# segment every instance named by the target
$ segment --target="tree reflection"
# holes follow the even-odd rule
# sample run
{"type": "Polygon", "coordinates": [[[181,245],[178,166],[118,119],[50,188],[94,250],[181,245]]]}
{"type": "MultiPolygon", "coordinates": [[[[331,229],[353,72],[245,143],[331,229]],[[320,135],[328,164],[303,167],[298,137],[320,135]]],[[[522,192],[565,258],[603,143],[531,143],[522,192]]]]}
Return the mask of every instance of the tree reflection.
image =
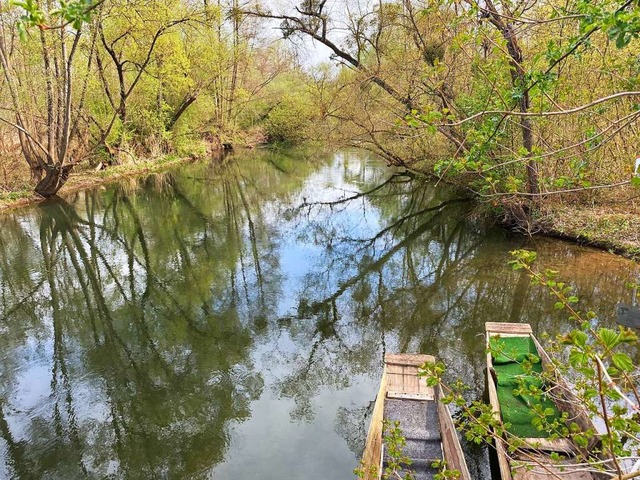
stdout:
{"type": "Polygon", "coordinates": [[[148,179],[138,195],[120,186],[108,190],[105,196],[95,192],[77,196],[73,204],[58,200],[41,207],[39,218],[27,223],[8,222],[12,238],[2,233],[3,325],[29,323],[20,337],[2,339],[5,360],[12,358],[18,364],[3,363],[4,388],[0,405],[13,405],[12,421],[0,414],[0,430],[10,452],[12,468],[18,477],[22,468],[38,479],[46,474],[67,478],[113,474],[127,478],[180,477],[201,473],[224,459],[230,422],[248,418],[250,402],[259,397],[263,387],[262,375],[254,371],[249,354],[253,341],[251,319],[273,315],[265,298],[277,296],[277,263],[271,259],[274,239],[261,211],[259,199],[246,197],[257,194],[239,180],[239,172],[232,166],[211,165],[211,172],[201,168],[200,175],[217,175],[218,182],[205,182],[212,191],[204,196],[198,194],[203,182],[170,174],[148,179]],[[47,352],[32,352],[31,362],[49,365],[50,379],[47,394],[31,411],[20,411],[17,387],[31,363],[19,364],[18,351],[25,348],[35,336],[47,352]],[[20,429],[29,442],[15,442],[11,428],[20,429]],[[43,278],[33,282],[28,270],[42,271],[43,278]],[[24,251],[33,262],[20,262],[24,251]]]}
{"type": "MultiPolygon", "coordinates": [[[[296,400],[296,407],[291,414],[293,419],[313,420],[313,400],[320,385],[338,389],[347,388],[362,372],[379,371],[385,351],[433,353],[446,361],[452,375],[460,378],[473,387],[468,396],[475,399],[483,396],[484,384],[483,324],[487,321],[511,321],[531,323],[535,330],[555,333],[568,325],[565,319],[552,309],[552,303],[543,289],[531,288],[527,276],[508,268],[509,250],[523,246],[525,238],[510,238],[504,233],[488,231],[469,220],[470,204],[451,191],[416,179],[408,181],[403,173],[381,184],[367,184],[366,175],[357,180],[367,194],[348,195],[331,201],[306,201],[296,214],[305,222],[299,237],[324,246],[300,290],[296,317],[299,322],[293,336],[298,348],[283,362],[292,367],[274,387],[280,396],[296,400]],[[366,225],[376,225],[370,232],[365,228],[354,229],[354,218],[374,217],[366,225]]],[[[630,278],[631,265],[612,256],[609,260],[625,268],[611,275],[617,282],[579,273],[575,268],[565,269],[586,302],[604,312],[609,312],[622,291],[625,278],[630,278]]],[[[337,428],[358,456],[363,445],[366,420],[362,416],[359,429],[352,417],[366,414],[368,408],[357,406],[349,410],[341,409],[337,428]]],[[[555,242],[531,246],[538,249],[543,264],[565,261],[567,255],[588,256],[591,252],[555,242]]]]}
{"type": "MultiPolygon", "coordinates": [[[[402,172],[390,172],[366,157],[348,153],[307,162],[287,155],[257,152],[238,162],[231,158],[82,193],[23,214],[14,214],[1,219],[0,254],[0,435],[7,469],[18,478],[74,478],[115,476],[125,478],[199,478],[210,474],[215,465],[234,457],[228,451],[234,428],[251,417],[252,403],[268,391],[279,402],[292,401],[289,428],[315,421],[322,392],[347,391],[360,382],[371,386],[369,394],[354,393],[350,403],[334,406],[334,428],[357,457],[364,443],[366,423],[385,351],[432,353],[446,361],[452,373],[475,387],[468,395],[478,398],[484,389],[482,332],[484,321],[526,321],[537,331],[557,331],[566,325],[543,290],[530,287],[528,277],[507,268],[508,250],[522,246],[525,240],[479,226],[467,217],[472,206],[457,192],[402,172]]],[[[611,257],[558,243],[545,242],[535,245],[544,266],[562,268],[594,310],[607,312],[625,294],[623,282],[632,277],[631,266],[611,257]]],[[[475,456],[479,473],[482,458],[475,456]]]]}

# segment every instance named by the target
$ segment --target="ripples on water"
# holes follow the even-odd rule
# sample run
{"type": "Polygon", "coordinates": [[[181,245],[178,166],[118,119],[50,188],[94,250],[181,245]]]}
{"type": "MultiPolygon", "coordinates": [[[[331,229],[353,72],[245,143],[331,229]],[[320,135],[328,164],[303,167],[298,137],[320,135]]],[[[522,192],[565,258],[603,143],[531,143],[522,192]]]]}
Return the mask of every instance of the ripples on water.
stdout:
{"type": "MultiPolygon", "coordinates": [[[[484,321],[522,321],[531,323],[535,331],[556,333],[569,327],[545,291],[530,285],[527,276],[508,269],[509,250],[525,246],[525,239],[480,227],[468,219],[470,205],[450,190],[387,168],[377,159],[353,151],[309,157],[299,153],[255,152],[220,162],[193,164],[168,173],[88,191],[0,218],[0,478],[96,478],[337,479],[350,479],[363,445],[368,414],[377,391],[384,351],[433,353],[446,361],[451,373],[475,387],[469,395],[478,399],[484,390],[484,321]]],[[[538,251],[541,266],[560,269],[576,286],[581,297],[608,322],[614,317],[614,304],[630,296],[623,284],[635,275],[633,264],[612,255],[547,239],[527,246],[538,251]]],[[[484,451],[470,449],[472,477],[489,479],[484,451]]]]}

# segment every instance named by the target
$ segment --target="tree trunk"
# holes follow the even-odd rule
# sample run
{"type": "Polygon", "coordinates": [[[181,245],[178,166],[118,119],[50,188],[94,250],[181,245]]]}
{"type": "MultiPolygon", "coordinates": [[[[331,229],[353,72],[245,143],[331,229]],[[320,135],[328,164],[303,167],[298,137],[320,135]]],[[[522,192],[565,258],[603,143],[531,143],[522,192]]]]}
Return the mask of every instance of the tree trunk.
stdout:
{"type": "Polygon", "coordinates": [[[167,130],[171,130],[175,125],[191,104],[193,104],[197,99],[199,94],[196,92],[187,95],[183,100],[180,105],[176,110],[169,121],[167,122],[166,127],[167,130]]]}
{"type": "MultiPolygon", "coordinates": [[[[524,69],[522,65],[523,61],[523,56],[522,51],[519,45],[516,33],[512,25],[506,21],[496,8],[491,0],[486,0],[486,12],[489,16],[489,20],[501,34],[506,42],[508,52],[511,58],[511,69],[512,85],[516,88],[521,88],[524,90],[519,101],[519,109],[521,113],[528,113],[530,105],[530,97],[529,90],[526,86],[526,77],[524,69]]],[[[526,168],[527,172],[527,190],[536,200],[540,192],[538,169],[538,165],[533,157],[533,140],[532,125],[530,119],[523,115],[520,122],[520,125],[522,133],[523,145],[527,152],[526,156],[527,160],[526,168]]],[[[510,13],[507,17],[511,17],[510,13]]]]}
{"type": "Polygon", "coordinates": [[[43,179],[39,181],[35,188],[35,192],[42,197],[47,198],[55,196],[60,189],[66,182],[73,167],[73,165],[66,165],[64,166],[48,166],[44,167],[45,175],[43,179]]]}
{"type": "Polygon", "coordinates": [[[240,14],[238,10],[238,0],[233,0],[232,9],[233,42],[232,47],[233,47],[232,54],[232,67],[231,82],[227,109],[227,119],[232,121],[232,128],[233,126],[235,97],[237,88],[238,76],[238,52],[240,41],[239,33],[240,23],[240,14]]]}

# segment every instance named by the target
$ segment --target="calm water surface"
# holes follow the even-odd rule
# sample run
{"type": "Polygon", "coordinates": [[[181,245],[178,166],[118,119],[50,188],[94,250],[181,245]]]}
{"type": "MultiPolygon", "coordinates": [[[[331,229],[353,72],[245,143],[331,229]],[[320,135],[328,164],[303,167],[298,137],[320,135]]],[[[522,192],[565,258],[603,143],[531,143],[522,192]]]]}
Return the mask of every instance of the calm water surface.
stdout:
{"type": "MultiPolygon", "coordinates": [[[[425,352],[441,357],[455,376],[476,387],[469,394],[473,399],[483,395],[483,322],[488,321],[522,321],[531,323],[535,331],[556,333],[569,327],[546,292],[529,284],[527,276],[508,269],[509,251],[524,246],[538,250],[542,266],[561,269],[573,282],[583,299],[601,313],[602,322],[612,322],[616,302],[630,299],[624,283],[635,275],[634,265],[612,255],[545,239],[527,245],[524,238],[482,228],[469,218],[469,206],[457,193],[387,168],[379,160],[354,151],[312,156],[255,152],[218,162],[194,164],[160,175],[127,181],[0,217],[0,478],[41,479],[111,478],[142,479],[350,479],[360,454],[385,352],[425,352]]],[[[468,447],[473,478],[489,479],[484,451],[468,447]]]]}

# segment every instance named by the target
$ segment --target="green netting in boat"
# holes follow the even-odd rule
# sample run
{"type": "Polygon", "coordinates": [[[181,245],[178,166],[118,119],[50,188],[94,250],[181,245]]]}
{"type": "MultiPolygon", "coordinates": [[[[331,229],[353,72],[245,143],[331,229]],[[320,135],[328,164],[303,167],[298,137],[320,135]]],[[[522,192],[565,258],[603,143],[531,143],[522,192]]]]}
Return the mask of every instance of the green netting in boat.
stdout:
{"type": "Polygon", "coordinates": [[[550,422],[561,416],[553,401],[545,396],[538,398],[528,395],[521,395],[517,391],[523,384],[529,387],[543,388],[543,383],[539,376],[542,371],[542,366],[537,355],[537,350],[531,337],[490,337],[490,344],[494,368],[497,378],[497,393],[502,416],[504,422],[510,424],[508,430],[511,434],[523,438],[545,438],[549,436],[547,432],[539,430],[531,423],[536,416],[532,408],[537,404],[541,404],[544,409],[552,409],[554,413],[546,418],[550,422]],[[523,367],[523,362],[530,364],[531,369],[523,367]]]}

